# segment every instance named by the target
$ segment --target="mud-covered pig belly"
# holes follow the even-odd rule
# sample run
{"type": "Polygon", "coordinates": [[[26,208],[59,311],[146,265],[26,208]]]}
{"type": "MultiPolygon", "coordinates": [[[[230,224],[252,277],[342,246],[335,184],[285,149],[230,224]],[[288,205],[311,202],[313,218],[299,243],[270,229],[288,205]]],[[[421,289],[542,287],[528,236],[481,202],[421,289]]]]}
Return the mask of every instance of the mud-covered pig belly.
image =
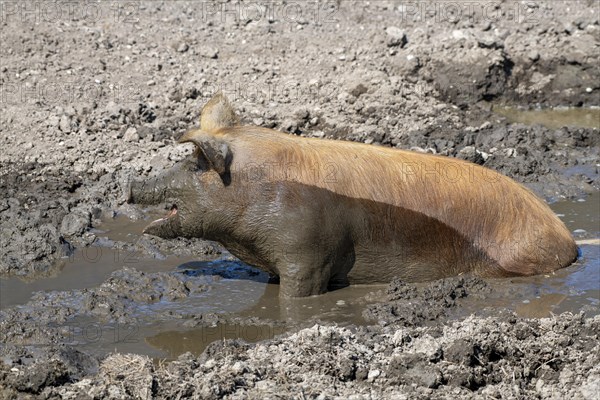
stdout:
{"type": "Polygon", "coordinates": [[[356,255],[355,262],[347,277],[349,284],[387,283],[396,278],[409,282],[419,282],[439,279],[469,273],[473,273],[477,275],[502,276],[502,270],[498,264],[474,247],[464,246],[460,244],[455,247],[448,243],[444,246],[437,244],[428,249],[422,246],[418,248],[410,248],[401,244],[385,247],[372,243],[371,246],[364,246],[356,247],[356,255]],[[497,273],[488,273],[491,271],[497,271],[497,273]]]}
{"type": "Polygon", "coordinates": [[[417,212],[388,205],[377,205],[370,202],[367,207],[363,200],[362,205],[368,213],[365,224],[359,227],[359,234],[354,246],[355,262],[348,274],[348,283],[386,283],[397,277],[406,281],[428,281],[470,272],[480,275],[494,276],[501,273],[500,265],[474,244],[473,239],[466,237],[454,229],[438,220],[417,212]]]}

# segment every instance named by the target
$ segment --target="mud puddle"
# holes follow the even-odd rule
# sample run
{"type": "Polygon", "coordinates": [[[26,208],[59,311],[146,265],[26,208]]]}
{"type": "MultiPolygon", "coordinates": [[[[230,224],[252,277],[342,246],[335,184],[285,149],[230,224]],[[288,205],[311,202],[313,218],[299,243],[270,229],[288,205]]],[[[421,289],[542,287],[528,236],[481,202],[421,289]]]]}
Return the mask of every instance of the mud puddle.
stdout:
{"type": "MultiPolygon", "coordinates": [[[[569,267],[558,271],[551,275],[513,278],[506,280],[492,280],[488,281],[494,292],[490,296],[480,301],[474,301],[470,299],[466,301],[462,315],[486,308],[490,311],[494,309],[503,308],[514,311],[519,316],[529,318],[540,318],[567,312],[577,313],[583,310],[588,317],[600,314],[600,245],[580,245],[581,257],[576,263],[569,267]]],[[[494,313],[483,311],[484,315],[494,313]]]]}
{"type": "Polygon", "coordinates": [[[251,306],[237,313],[241,318],[256,320],[275,321],[269,324],[239,323],[217,323],[213,325],[183,330],[179,327],[172,330],[163,330],[156,334],[145,336],[145,343],[153,348],[149,352],[147,348],[143,353],[157,357],[156,350],[161,350],[161,357],[173,359],[188,351],[195,355],[200,355],[206,348],[211,343],[228,339],[241,339],[250,343],[273,338],[288,331],[311,326],[316,322],[325,323],[333,323],[339,326],[358,325],[364,325],[368,322],[362,317],[362,312],[368,303],[364,298],[368,294],[374,291],[384,289],[386,285],[369,285],[349,287],[333,291],[320,296],[316,296],[304,299],[281,301],[278,296],[280,288],[275,284],[267,284],[261,298],[251,306]]]}
{"type": "Polygon", "coordinates": [[[213,342],[231,339],[240,339],[250,343],[273,338],[286,332],[289,328],[283,325],[262,324],[222,323],[190,329],[182,329],[181,322],[173,321],[144,325],[125,323],[117,323],[103,324],[93,319],[77,318],[68,325],[69,331],[70,344],[87,353],[102,357],[111,352],[143,354],[158,360],[173,360],[183,353],[188,352],[198,356],[213,342]]]}
{"type": "Polygon", "coordinates": [[[494,107],[493,111],[505,117],[511,122],[532,125],[538,124],[551,129],[558,129],[565,126],[569,126],[600,129],[600,108],[562,108],[529,110],[524,110],[514,107],[494,107]]]}
{"type": "Polygon", "coordinates": [[[261,325],[229,324],[220,323],[214,326],[184,331],[178,330],[164,331],[154,335],[146,337],[145,342],[154,349],[161,351],[160,357],[170,360],[176,359],[181,354],[188,352],[198,356],[205,350],[208,345],[216,341],[221,341],[231,339],[240,339],[249,343],[255,343],[264,340],[271,339],[286,332],[287,328],[283,326],[261,325]]]}
{"type": "Polygon", "coordinates": [[[95,229],[91,231],[99,237],[98,243],[88,247],[79,248],[69,257],[62,259],[60,267],[53,276],[27,281],[19,277],[5,278],[0,279],[0,309],[27,302],[36,291],[60,291],[65,290],[91,288],[99,285],[109,277],[111,273],[126,266],[142,267],[145,272],[157,272],[171,270],[173,266],[193,259],[185,260],[170,256],[163,260],[143,257],[139,251],[119,248],[113,245],[114,241],[133,243],[138,239],[143,228],[150,220],[132,220],[124,216],[120,216],[102,224],[102,229],[95,229]]]}

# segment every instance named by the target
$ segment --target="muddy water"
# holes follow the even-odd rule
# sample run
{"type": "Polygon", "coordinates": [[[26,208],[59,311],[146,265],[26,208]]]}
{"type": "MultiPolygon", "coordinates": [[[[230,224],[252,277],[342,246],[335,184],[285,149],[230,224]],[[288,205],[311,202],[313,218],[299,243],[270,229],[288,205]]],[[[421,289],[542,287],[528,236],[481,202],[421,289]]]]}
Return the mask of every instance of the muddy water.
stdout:
{"type": "Polygon", "coordinates": [[[566,126],[571,126],[600,129],[600,108],[561,108],[533,110],[523,110],[512,107],[494,107],[493,111],[504,116],[510,121],[530,125],[539,124],[547,127],[551,129],[557,129],[566,126]]]}
{"type": "Polygon", "coordinates": [[[183,331],[179,330],[164,331],[152,336],[146,338],[146,343],[155,348],[164,351],[167,355],[167,359],[173,359],[186,352],[190,352],[195,355],[199,355],[211,343],[218,341],[229,339],[240,339],[251,344],[262,340],[271,339],[278,335],[283,334],[286,330],[284,326],[261,325],[223,324],[216,324],[216,326],[183,331]]]}
{"type": "MultiPolygon", "coordinates": [[[[140,313],[148,314],[147,322],[140,325],[101,324],[96,321],[80,318],[73,322],[73,342],[86,351],[98,354],[114,351],[142,353],[158,358],[174,358],[187,350],[199,355],[208,344],[216,340],[239,338],[252,342],[272,337],[283,332],[285,326],[304,326],[319,321],[333,322],[341,325],[366,323],[361,316],[367,302],[363,299],[368,293],[383,289],[382,285],[349,287],[311,298],[280,301],[278,294],[278,285],[269,283],[267,274],[249,274],[249,268],[234,260],[198,261],[190,258],[169,256],[163,259],[132,257],[113,248],[93,247],[76,252],[74,256],[66,260],[58,276],[27,283],[15,278],[0,280],[1,307],[25,303],[35,291],[67,290],[98,286],[108,278],[112,272],[129,264],[145,272],[178,271],[188,274],[220,275],[226,278],[213,280],[210,289],[200,295],[173,302],[164,301],[140,307],[140,313]],[[151,315],[171,311],[183,312],[193,315],[212,313],[232,313],[239,316],[284,321],[287,324],[264,325],[218,324],[212,327],[183,329],[180,321],[157,321],[151,315]]],[[[584,309],[588,314],[600,314],[600,248],[597,244],[584,244],[580,246],[582,256],[576,264],[552,275],[489,281],[495,291],[484,299],[467,299],[459,314],[485,311],[493,313],[501,307],[516,311],[519,315],[529,317],[542,317],[565,311],[577,312],[584,309]]],[[[577,238],[584,239],[591,243],[600,238],[600,193],[577,201],[556,202],[552,207],[577,238]]],[[[102,224],[96,234],[114,240],[133,242],[139,238],[139,233],[148,221],[131,221],[123,216],[102,224]]]]}
{"type": "MultiPolygon", "coordinates": [[[[56,291],[88,288],[98,286],[108,278],[111,273],[126,266],[138,267],[142,265],[145,272],[155,272],[168,270],[169,266],[187,261],[172,257],[162,260],[152,258],[142,259],[139,254],[109,246],[93,246],[76,250],[72,256],[61,260],[61,265],[56,274],[52,276],[27,282],[17,278],[0,279],[0,308],[6,307],[27,302],[36,291],[56,291]]],[[[131,220],[123,215],[103,224],[101,229],[96,229],[92,231],[99,236],[103,236],[110,240],[117,240],[132,243],[137,239],[144,226],[148,224],[148,220],[131,220]]]]}

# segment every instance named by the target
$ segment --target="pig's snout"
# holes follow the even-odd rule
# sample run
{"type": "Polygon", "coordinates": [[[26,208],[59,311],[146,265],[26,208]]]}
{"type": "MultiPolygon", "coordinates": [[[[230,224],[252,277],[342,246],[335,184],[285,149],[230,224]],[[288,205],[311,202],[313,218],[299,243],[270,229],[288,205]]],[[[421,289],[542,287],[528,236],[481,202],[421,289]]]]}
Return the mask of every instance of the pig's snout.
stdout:
{"type": "Polygon", "coordinates": [[[180,236],[181,232],[181,227],[178,212],[177,206],[174,204],[168,214],[164,217],[156,220],[151,223],[145,228],[144,227],[143,233],[152,235],[160,237],[164,239],[172,239],[180,236]]]}
{"type": "Polygon", "coordinates": [[[155,205],[165,201],[168,193],[168,186],[164,180],[159,177],[142,181],[131,180],[126,186],[125,191],[126,202],[131,203],[151,205],[155,205]]]}

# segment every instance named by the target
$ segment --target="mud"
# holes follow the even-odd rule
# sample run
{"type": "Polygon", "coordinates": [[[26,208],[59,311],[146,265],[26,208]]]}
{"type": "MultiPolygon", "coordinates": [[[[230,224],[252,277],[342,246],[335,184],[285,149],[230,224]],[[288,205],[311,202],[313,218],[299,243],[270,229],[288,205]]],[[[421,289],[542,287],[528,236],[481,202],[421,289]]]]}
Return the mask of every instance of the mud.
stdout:
{"type": "Polygon", "coordinates": [[[349,328],[316,325],[293,334],[253,345],[237,341],[216,342],[198,358],[187,353],[170,363],[155,365],[149,357],[130,354],[112,354],[99,362],[98,373],[79,379],[84,374],[96,370],[97,363],[74,352],[53,358],[61,350],[50,350],[48,354],[17,353],[11,348],[4,357],[0,376],[9,388],[7,395],[19,393],[31,397],[40,392],[43,398],[67,397],[100,398],[270,398],[303,396],[309,398],[457,398],[581,398],[592,399],[597,395],[600,376],[599,343],[600,317],[586,318],[581,315],[562,314],[558,317],[537,320],[523,319],[508,315],[482,319],[474,317],[440,327],[383,328],[379,327],[349,328]],[[26,363],[34,356],[38,357],[36,363],[26,363]]]}
{"type": "Polygon", "coordinates": [[[269,16],[231,1],[228,11],[204,2],[127,2],[111,8],[108,3],[72,3],[58,14],[42,13],[43,2],[2,3],[0,59],[1,108],[0,121],[0,393],[2,398],[201,398],[336,398],[594,398],[600,389],[598,334],[600,306],[599,246],[581,245],[583,258],[575,265],[550,276],[486,282],[466,277],[415,286],[396,281],[385,287],[348,288],[301,302],[281,304],[269,277],[239,263],[217,244],[196,240],[164,240],[139,234],[142,226],[165,210],[141,209],[125,204],[124,189],[131,178],[156,175],[191,152],[191,148],[174,145],[174,140],[197,123],[200,106],[221,88],[248,123],[279,129],[291,134],[350,140],[449,155],[487,166],[519,180],[549,201],[586,200],[553,204],[578,241],[599,239],[598,205],[600,135],[598,131],[600,10],[593,0],[473,3],[349,2],[318,3],[319,13],[303,2],[285,12],[282,2],[269,16]]]}

